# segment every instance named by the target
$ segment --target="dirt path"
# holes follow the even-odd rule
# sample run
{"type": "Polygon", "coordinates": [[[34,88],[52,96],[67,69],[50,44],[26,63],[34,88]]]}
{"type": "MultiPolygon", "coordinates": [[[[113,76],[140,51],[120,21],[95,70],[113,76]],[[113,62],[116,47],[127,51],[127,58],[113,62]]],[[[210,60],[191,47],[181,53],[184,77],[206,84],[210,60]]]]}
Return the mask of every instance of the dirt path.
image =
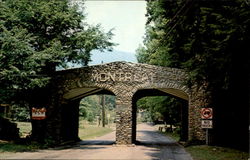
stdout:
{"type": "Polygon", "coordinates": [[[115,138],[115,133],[113,132],[104,136],[97,138],[93,140],[83,141],[76,145],[66,149],[59,149],[41,150],[37,152],[13,153],[0,155],[0,158],[9,159],[127,159],[131,160],[136,159],[153,159],[176,160],[192,160],[189,154],[185,152],[184,148],[179,145],[171,139],[156,132],[154,127],[146,124],[139,124],[137,131],[137,139],[140,143],[140,145],[130,146],[121,146],[113,145],[115,138]]]}

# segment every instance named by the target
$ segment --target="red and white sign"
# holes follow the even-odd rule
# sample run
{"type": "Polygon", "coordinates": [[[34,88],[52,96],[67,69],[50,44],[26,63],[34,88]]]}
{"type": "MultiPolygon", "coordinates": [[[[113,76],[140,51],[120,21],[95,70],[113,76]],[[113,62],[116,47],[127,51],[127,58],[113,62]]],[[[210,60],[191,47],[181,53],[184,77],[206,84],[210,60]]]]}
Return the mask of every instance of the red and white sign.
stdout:
{"type": "Polygon", "coordinates": [[[39,108],[41,109],[36,108],[32,108],[32,119],[37,120],[42,120],[46,118],[46,108],[39,108]]]}
{"type": "Polygon", "coordinates": [[[209,128],[209,129],[213,128],[213,124],[212,120],[202,120],[201,123],[201,127],[204,128],[209,128]]]}
{"type": "Polygon", "coordinates": [[[212,119],[213,117],[213,109],[211,108],[202,108],[201,111],[201,118],[204,119],[212,119]]]}

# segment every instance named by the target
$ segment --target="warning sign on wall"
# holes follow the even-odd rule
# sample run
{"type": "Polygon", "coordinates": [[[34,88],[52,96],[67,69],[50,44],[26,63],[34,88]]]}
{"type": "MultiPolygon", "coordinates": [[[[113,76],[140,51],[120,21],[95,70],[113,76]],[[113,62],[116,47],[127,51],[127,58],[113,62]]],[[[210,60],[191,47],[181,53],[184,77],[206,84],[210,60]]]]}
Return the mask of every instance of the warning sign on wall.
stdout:
{"type": "Polygon", "coordinates": [[[213,128],[213,124],[212,120],[202,120],[201,123],[201,127],[204,128],[211,128],[209,129],[213,128]]]}
{"type": "Polygon", "coordinates": [[[201,111],[201,118],[204,119],[212,119],[213,117],[213,112],[212,108],[202,108],[201,111]]]}
{"type": "Polygon", "coordinates": [[[46,118],[46,108],[32,108],[32,119],[37,120],[42,120],[46,118]]]}

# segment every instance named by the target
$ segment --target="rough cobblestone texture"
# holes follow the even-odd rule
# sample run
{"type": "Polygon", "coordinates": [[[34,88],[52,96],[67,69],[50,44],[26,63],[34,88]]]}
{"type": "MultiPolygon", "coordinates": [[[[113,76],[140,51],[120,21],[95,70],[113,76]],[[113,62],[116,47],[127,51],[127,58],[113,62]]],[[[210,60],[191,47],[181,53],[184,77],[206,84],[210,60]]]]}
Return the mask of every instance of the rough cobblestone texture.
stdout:
{"type": "MultiPolygon", "coordinates": [[[[187,77],[186,73],[179,69],[155,66],[144,64],[138,64],[122,62],[115,62],[111,63],[99,65],[61,71],[58,71],[53,80],[52,98],[51,98],[49,106],[47,108],[47,136],[52,137],[58,141],[63,141],[63,135],[69,135],[64,133],[65,131],[65,127],[63,122],[65,118],[63,111],[63,107],[70,107],[70,101],[79,100],[85,96],[90,95],[106,90],[112,93],[116,96],[116,121],[117,125],[116,132],[116,144],[130,144],[134,143],[132,122],[133,118],[132,101],[134,95],[138,90],[151,89],[158,89],[178,97],[188,100],[189,104],[189,132],[188,134],[189,140],[197,139],[198,140],[205,140],[204,132],[201,128],[200,111],[200,107],[206,105],[204,98],[205,98],[201,89],[199,89],[194,86],[190,89],[184,83],[187,77]]],[[[75,130],[74,134],[78,128],[68,125],[69,129],[66,131],[75,130]]],[[[72,124],[78,124],[74,118],[72,118],[72,124]]],[[[73,137],[76,139],[79,137],[73,137]]]]}

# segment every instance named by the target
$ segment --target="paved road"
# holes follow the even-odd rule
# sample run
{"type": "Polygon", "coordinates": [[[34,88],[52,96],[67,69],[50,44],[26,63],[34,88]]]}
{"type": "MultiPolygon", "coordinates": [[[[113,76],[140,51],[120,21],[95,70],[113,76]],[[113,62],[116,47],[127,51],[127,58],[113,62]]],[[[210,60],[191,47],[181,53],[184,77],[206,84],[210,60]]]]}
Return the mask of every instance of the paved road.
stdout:
{"type": "Polygon", "coordinates": [[[171,139],[156,132],[154,127],[146,124],[139,124],[137,131],[137,139],[140,143],[140,145],[130,146],[122,146],[114,145],[115,136],[114,132],[101,137],[99,137],[94,140],[83,141],[74,146],[62,149],[57,149],[41,150],[37,152],[30,152],[6,154],[0,155],[0,158],[11,159],[122,159],[126,160],[145,159],[149,160],[153,159],[172,160],[192,160],[191,156],[179,145],[171,139]]]}

